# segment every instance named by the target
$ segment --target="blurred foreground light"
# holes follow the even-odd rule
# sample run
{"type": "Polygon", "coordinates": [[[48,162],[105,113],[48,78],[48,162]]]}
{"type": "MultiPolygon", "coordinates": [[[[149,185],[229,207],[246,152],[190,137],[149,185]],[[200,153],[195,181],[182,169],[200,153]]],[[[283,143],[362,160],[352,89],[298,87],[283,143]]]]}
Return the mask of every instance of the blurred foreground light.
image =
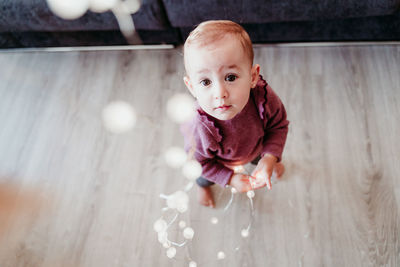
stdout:
{"type": "Polygon", "coordinates": [[[176,254],[176,249],[174,247],[170,247],[166,252],[167,257],[170,258],[174,258],[176,254]]]}
{"type": "Polygon", "coordinates": [[[202,167],[200,163],[195,160],[191,160],[187,162],[186,162],[183,167],[182,172],[185,177],[190,180],[194,180],[200,177],[202,173],[202,167]]]}
{"type": "Polygon", "coordinates": [[[245,238],[249,236],[249,230],[247,229],[243,229],[241,232],[241,236],[245,238]]]}
{"type": "Polygon", "coordinates": [[[183,232],[183,235],[185,239],[193,239],[194,234],[194,230],[190,227],[186,227],[183,232]]]}
{"type": "Polygon", "coordinates": [[[221,251],[217,253],[217,258],[220,260],[225,259],[226,256],[224,252],[222,251],[221,251]]]}
{"type": "Polygon", "coordinates": [[[141,5],[141,1],[139,0],[126,0],[121,3],[124,7],[130,14],[134,14],[135,13],[140,9],[141,5]]]}
{"type": "Polygon", "coordinates": [[[178,123],[182,123],[191,119],[195,114],[195,108],[194,101],[192,97],[186,94],[176,94],[168,100],[167,107],[167,113],[169,116],[173,121],[178,123]]]}
{"type": "Polygon", "coordinates": [[[66,0],[68,1],[62,0],[47,0],[48,5],[51,11],[60,17],[67,20],[71,20],[76,19],[80,17],[85,14],[89,7],[89,1],[87,0],[66,0]]]}
{"type": "Polygon", "coordinates": [[[102,116],[104,125],[106,129],[113,133],[123,133],[131,130],[134,126],[136,122],[136,114],[132,106],[126,102],[120,101],[116,101],[110,103],[104,108],[102,116]]]}
{"type": "Polygon", "coordinates": [[[168,165],[169,166],[173,168],[178,168],[182,166],[186,161],[187,159],[187,155],[183,148],[177,147],[171,147],[166,151],[165,156],[165,160],[168,165]]]}
{"type": "Polygon", "coordinates": [[[243,166],[241,165],[237,165],[239,166],[234,166],[233,171],[234,169],[234,173],[241,173],[245,172],[245,170],[243,166]]]}
{"type": "Polygon", "coordinates": [[[118,2],[118,0],[89,0],[90,9],[91,11],[101,13],[110,10],[116,6],[118,2]]]}

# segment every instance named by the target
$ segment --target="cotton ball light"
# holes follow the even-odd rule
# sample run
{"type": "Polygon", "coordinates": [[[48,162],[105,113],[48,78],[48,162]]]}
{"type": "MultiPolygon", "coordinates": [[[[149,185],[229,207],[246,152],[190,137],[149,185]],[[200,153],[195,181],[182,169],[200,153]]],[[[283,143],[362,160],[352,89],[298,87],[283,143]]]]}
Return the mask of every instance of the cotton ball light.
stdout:
{"type": "Polygon", "coordinates": [[[176,94],[168,100],[167,107],[167,113],[172,120],[177,123],[182,123],[189,120],[193,117],[194,117],[195,111],[195,107],[193,98],[186,94],[176,94]]]}
{"type": "Polygon", "coordinates": [[[197,263],[193,261],[190,261],[189,263],[189,267],[197,267],[197,263]]]}
{"type": "Polygon", "coordinates": [[[218,218],[214,217],[211,218],[211,223],[213,224],[217,224],[218,222],[218,218]]]}
{"type": "Polygon", "coordinates": [[[136,122],[136,114],[132,106],[126,102],[120,101],[116,101],[110,103],[104,108],[102,116],[103,116],[103,122],[106,129],[113,133],[123,133],[131,130],[134,126],[136,122]]]}
{"type": "Polygon", "coordinates": [[[234,194],[238,193],[237,192],[237,189],[233,187],[231,189],[231,193],[234,194]]]}
{"type": "Polygon", "coordinates": [[[87,0],[67,0],[69,1],[61,0],[47,0],[47,3],[51,11],[58,16],[64,19],[69,20],[77,19],[78,18],[85,14],[89,7],[89,1],[87,0]]]}
{"type": "Polygon", "coordinates": [[[117,5],[118,1],[119,0],[89,0],[89,7],[91,11],[99,13],[105,12],[111,9],[117,5]]]}
{"type": "Polygon", "coordinates": [[[194,235],[194,230],[192,228],[188,227],[186,227],[183,232],[183,235],[185,239],[192,239],[194,235]]]}
{"type": "Polygon", "coordinates": [[[243,229],[241,232],[241,236],[244,237],[248,237],[249,236],[249,232],[248,229],[243,229]]]}
{"type": "Polygon", "coordinates": [[[131,14],[133,14],[137,12],[140,9],[141,1],[137,0],[126,0],[121,3],[123,4],[125,9],[131,14]]]}
{"type": "Polygon", "coordinates": [[[166,230],[167,226],[167,225],[166,221],[162,219],[158,219],[154,224],[153,227],[156,232],[161,232],[166,230]]]}
{"type": "Polygon", "coordinates": [[[167,249],[166,254],[168,258],[172,258],[175,257],[176,253],[176,251],[175,247],[171,247],[167,249]]]}
{"type": "Polygon", "coordinates": [[[166,151],[165,156],[165,160],[168,165],[169,166],[173,168],[178,168],[182,166],[186,161],[187,159],[187,155],[183,148],[177,147],[171,147],[166,151]]]}
{"type": "Polygon", "coordinates": [[[172,209],[176,209],[180,212],[182,213],[186,211],[188,208],[189,197],[188,196],[184,191],[178,191],[168,197],[167,200],[167,206],[172,209]]]}
{"type": "Polygon", "coordinates": [[[182,229],[186,227],[186,222],[184,221],[180,221],[179,223],[179,227],[182,229]]]}
{"type": "Polygon", "coordinates": [[[190,180],[194,180],[201,176],[202,172],[202,167],[200,163],[195,160],[190,160],[183,165],[182,172],[185,177],[190,180]]]}
{"type": "Polygon", "coordinates": [[[176,208],[178,212],[183,213],[187,211],[188,210],[188,206],[187,203],[182,203],[178,204],[177,208],[176,208]]]}
{"type": "Polygon", "coordinates": [[[225,259],[225,253],[222,251],[221,251],[217,253],[217,258],[220,260],[225,259]]]}
{"type": "Polygon", "coordinates": [[[158,240],[161,244],[168,243],[168,233],[165,231],[160,231],[162,232],[158,232],[158,240]]]}
{"type": "Polygon", "coordinates": [[[248,198],[252,198],[256,195],[255,194],[253,190],[249,191],[247,193],[248,198]]]}
{"type": "Polygon", "coordinates": [[[163,242],[163,247],[166,248],[170,248],[171,246],[170,242],[165,242],[164,244],[163,242]]]}
{"type": "Polygon", "coordinates": [[[235,166],[233,167],[234,173],[243,173],[245,170],[243,166],[241,165],[237,165],[239,166],[235,166]]]}

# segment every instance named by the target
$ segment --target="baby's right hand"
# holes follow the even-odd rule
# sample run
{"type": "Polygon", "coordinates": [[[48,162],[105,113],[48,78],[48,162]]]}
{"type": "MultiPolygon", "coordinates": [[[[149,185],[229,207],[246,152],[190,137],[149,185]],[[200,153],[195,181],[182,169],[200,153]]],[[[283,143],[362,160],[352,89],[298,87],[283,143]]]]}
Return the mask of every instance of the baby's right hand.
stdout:
{"type": "Polygon", "coordinates": [[[239,173],[234,173],[231,178],[229,184],[230,185],[235,188],[238,192],[246,192],[252,190],[252,188],[250,182],[251,177],[248,175],[243,174],[239,173]]]}

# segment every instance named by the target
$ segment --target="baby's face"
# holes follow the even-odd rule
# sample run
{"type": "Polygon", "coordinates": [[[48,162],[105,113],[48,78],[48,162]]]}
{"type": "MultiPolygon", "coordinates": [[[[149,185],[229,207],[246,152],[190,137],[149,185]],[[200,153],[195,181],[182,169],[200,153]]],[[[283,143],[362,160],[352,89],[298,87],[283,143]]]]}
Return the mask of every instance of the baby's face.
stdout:
{"type": "Polygon", "coordinates": [[[246,54],[240,42],[232,36],[228,35],[222,39],[207,46],[201,47],[194,45],[187,47],[185,54],[187,75],[184,79],[186,85],[190,91],[196,98],[201,108],[210,115],[220,120],[229,120],[233,118],[244,108],[248,101],[250,93],[250,89],[255,86],[258,80],[259,69],[259,65],[252,66],[249,58],[246,54]]]}

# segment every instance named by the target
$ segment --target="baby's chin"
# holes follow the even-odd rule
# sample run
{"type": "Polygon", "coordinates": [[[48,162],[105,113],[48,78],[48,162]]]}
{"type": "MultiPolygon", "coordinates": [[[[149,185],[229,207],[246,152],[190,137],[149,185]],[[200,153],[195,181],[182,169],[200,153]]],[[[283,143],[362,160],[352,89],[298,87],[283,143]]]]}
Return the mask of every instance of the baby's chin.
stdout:
{"type": "Polygon", "coordinates": [[[233,111],[231,112],[222,112],[224,113],[216,112],[211,112],[211,115],[208,111],[207,113],[213,117],[219,120],[225,121],[233,119],[238,113],[233,111]]]}

